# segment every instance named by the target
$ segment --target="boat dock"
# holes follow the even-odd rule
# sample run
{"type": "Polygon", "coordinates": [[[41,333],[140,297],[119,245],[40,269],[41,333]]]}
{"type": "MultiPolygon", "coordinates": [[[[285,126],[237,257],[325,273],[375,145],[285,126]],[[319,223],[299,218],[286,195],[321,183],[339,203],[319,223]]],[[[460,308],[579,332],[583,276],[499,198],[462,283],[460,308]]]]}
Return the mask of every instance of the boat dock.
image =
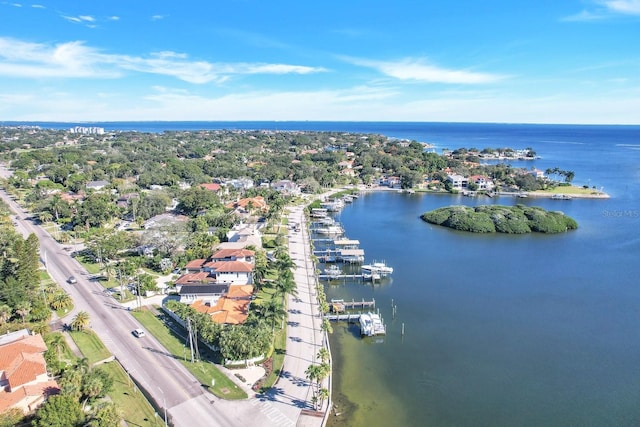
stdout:
{"type": "Polygon", "coordinates": [[[351,302],[340,299],[332,299],[330,305],[332,312],[337,313],[341,312],[347,309],[362,308],[368,308],[375,309],[375,299],[368,301],[363,300],[359,301],[352,300],[351,302]]]}

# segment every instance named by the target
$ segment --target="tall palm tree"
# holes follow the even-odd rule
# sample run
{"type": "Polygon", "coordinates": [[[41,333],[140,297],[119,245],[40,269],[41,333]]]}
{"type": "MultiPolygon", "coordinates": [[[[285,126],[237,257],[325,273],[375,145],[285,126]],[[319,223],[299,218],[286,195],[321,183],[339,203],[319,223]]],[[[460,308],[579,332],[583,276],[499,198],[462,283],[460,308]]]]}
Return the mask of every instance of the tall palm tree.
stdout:
{"type": "Polygon", "coordinates": [[[283,301],[284,306],[285,298],[287,295],[298,296],[297,285],[293,279],[288,280],[286,279],[280,278],[274,283],[275,291],[275,295],[282,295],[283,301]]]}
{"type": "Polygon", "coordinates": [[[2,325],[8,322],[8,321],[11,317],[12,313],[11,307],[5,304],[1,304],[3,305],[0,305],[0,325],[2,325]]]}
{"type": "Polygon", "coordinates": [[[319,407],[321,408],[323,407],[324,401],[328,399],[329,397],[329,390],[326,388],[322,388],[318,391],[319,407]]]}
{"type": "Polygon", "coordinates": [[[58,357],[59,360],[61,356],[61,351],[64,349],[66,344],[65,339],[63,335],[59,333],[57,333],[50,335],[50,336],[48,345],[55,351],[58,357]]]}
{"type": "Polygon", "coordinates": [[[70,325],[73,330],[80,331],[84,330],[88,327],[90,322],[90,318],[89,314],[85,311],[79,311],[73,319],[70,325]]]}
{"type": "Polygon", "coordinates": [[[31,303],[28,301],[22,301],[17,304],[17,308],[15,310],[16,313],[21,316],[22,322],[24,325],[26,316],[30,313],[31,309],[31,303]]]}
{"type": "Polygon", "coordinates": [[[58,310],[68,308],[72,305],[72,299],[67,293],[63,292],[58,292],[52,297],[51,306],[54,310],[58,310]]]}
{"type": "Polygon", "coordinates": [[[323,347],[321,348],[320,348],[317,355],[317,359],[319,359],[322,363],[326,363],[328,362],[330,358],[330,354],[327,348],[323,347]]]}
{"type": "Polygon", "coordinates": [[[275,323],[280,320],[284,319],[286,316],[286,312],[282,304],[277,299],[273,298],[259,306],[258,310],[261,315],[266,322],[270,323],[273,329],[275,329],[275,323]]]}

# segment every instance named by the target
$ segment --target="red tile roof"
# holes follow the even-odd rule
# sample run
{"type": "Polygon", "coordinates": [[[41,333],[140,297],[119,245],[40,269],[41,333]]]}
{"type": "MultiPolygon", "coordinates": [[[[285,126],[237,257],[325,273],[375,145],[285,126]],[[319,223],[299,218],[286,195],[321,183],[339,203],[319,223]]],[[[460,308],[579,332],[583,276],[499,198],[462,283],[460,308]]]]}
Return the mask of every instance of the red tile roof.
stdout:
{"type": "Polygon", "coordinates": [[[216,262],[210,262],[205,264],[206,267],[213,269],[216,273],[220,273],[224,272],[229,273],[237,272],[246,273],[253,271],[253,265],[245,262],[239,261],[218,261],[216,262]]]}
{"type": "Polygon", "coordinates": [[[251,302],[250,297],[253,293],[253,285],[230,285],[227,295],[220,297],[214,306],[210,306],[199,300],[190,305],[197,311],[201,313],[209,314],[214,322],[222,324],[241,324],[245,322],[248,316],[248,310],[251,302]]]}
{"type": "Polygon", "coordinates": [[[191,273],[183,275],[174,282],[181,285],[195,283],[212,283],[216,282],[215,277],[211,276],[209,272],[199,272],[195,273],[191,273]]]}
{"type": "Polygon", "coordinates": [[[253,257],[255,254],[255,252],[247,249],[221,249],[214,253],[211,257],[213,259],[223,259],[236,257],[235,258],[253,257]]]}
{"type": "Polygon", "coordinates": [[[201,186],[200,187],[208,190],[216,192],[220,190],[221,188],[220,184],[214,183],[203,183],[199,185],[201,186]]]}
{"type": "Polygon", "coordinates": [[[40,377],[47,374],[46,363],[43,354],[48,348],[40,335],[27,335],[9,343],[0,346],[0,376],[8,381],[8,392],[0,392],[0,412],[17,404],[25,399],[28,401],[27,406],[43,395],[45,389],[59,390],[57,383],[53,381],[46,381],[33,384],[40,377]]]}

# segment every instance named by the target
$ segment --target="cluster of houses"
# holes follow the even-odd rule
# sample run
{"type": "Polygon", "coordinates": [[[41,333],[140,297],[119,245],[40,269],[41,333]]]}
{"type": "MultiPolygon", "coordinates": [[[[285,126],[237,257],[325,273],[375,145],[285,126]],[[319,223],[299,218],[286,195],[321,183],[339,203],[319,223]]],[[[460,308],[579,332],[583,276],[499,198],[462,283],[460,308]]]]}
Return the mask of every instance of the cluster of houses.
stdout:
{"type": "Polygon", "coordinates": [[[0,336],[0,413],[13,408],[21,410],[25,414],[34,410],[50,395],[59,393],[60,388],[56,381],[49,376],[44,356],[47,347],[41,335],[31,335],[28,330],[24,329],[19,331],[0,336]]]}

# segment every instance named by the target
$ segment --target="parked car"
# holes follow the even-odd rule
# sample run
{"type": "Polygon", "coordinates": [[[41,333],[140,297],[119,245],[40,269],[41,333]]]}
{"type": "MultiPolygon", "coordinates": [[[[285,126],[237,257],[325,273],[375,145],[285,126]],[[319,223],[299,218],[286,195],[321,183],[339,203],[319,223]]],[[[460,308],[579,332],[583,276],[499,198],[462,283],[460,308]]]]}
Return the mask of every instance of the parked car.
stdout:
{"type": "Polygon", "coordinates": [[[134,329],[132,332],[133,335],[138,338],[144,337],[146,335],[144,331],[140,329],[134,329]]]}
{"type": "Polygon", "coordinates": [[[68,277],[67,281],[69,284],[73,284],[77,283],[77,279],[73,276],[69,276],[69,279],[68,277]]]}

